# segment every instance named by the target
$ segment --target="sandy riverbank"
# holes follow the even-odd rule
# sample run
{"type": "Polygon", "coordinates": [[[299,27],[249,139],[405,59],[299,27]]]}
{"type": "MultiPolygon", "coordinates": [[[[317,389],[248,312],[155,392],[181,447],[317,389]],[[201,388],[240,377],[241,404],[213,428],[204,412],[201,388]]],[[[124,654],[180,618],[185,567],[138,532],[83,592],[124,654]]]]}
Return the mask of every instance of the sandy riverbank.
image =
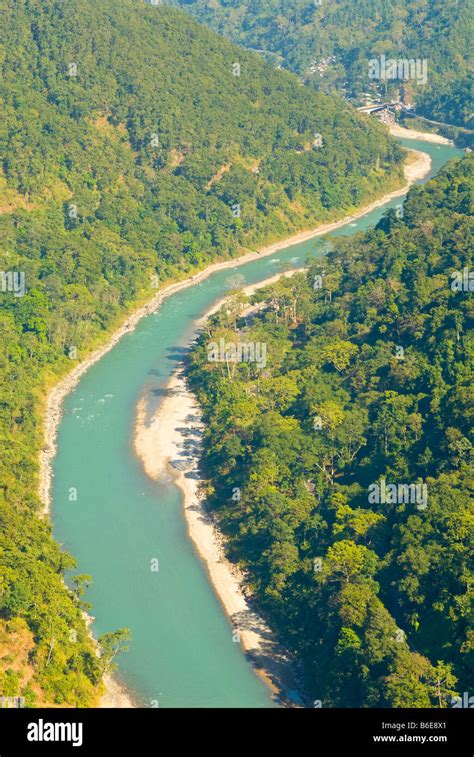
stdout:
{"type": "Polygon", "coordinates": [[[430,132],[423,132],[412,129],[408,129],[397,125],[391,125],[389,130],[392,136],[401,138],[421,140],[427,142],[452,146],[454,143],[447,138],[438,134],[430,132]]]}
{"type": "MultiPolygon", "coordinates": [[[[203,561],[214,589],[231,623],[233,638],[238,640],[257,672],[270,687],[276,699],[285,704],[294,704],[298,685],[288,654],[276,641],[273,633],[261,617],[253,610],[245,592],[245,579],[238,569],[226,559],[222,536],[207,513],[199,491],[200,479],[199,465],[203,428],[200,409],[194,396],[187,387],[182,366],[169,379],[161,406],[149,424],[146,423],[146,401],[143,397],[138,403],[133,447],[146,473],[154,480],[173,480],[183,493],[183,507],[189,535],[197,552],[203,561]]],[[[249,297],[258,289],[275,282],[283,276],[291,277],[296,270],[276,274],[263,281],[245,287],[244,291],[249,297]]],[[[209,309],[205,315],[196,322],[196,334],[205,319],[222,307],[225,297],[209,309]]]]}
{"type": "Polygon", "coordinates": [[[240,643],[257,673],[266,681],[278,701],[289,704],[298,688],[295,675],[288,656],[275,640],[273,633],[263,620],[252,608],[244,592],[244,577],[225,557],[222,537],[205,510],[199,491],[200,480],[198,467],[202,434],[201,414],[193,395],[187,390],[182,370],[174,374],[167,385],[166,395],[158,413],[148,427],[145,423],[145,403],[141,401],[138,408],[135,435],[135,450],[149,476],[155,480],[174,480],[183,494],[183,503],[188,532],[197,552],[203,561],[214,589],[230,621],[229,633],[235,641],[240,643]]]}
{"type": "Polygon", "coordinates": [[[103,681],[106,688],[106,692],[102,698],[99,707],[104,709],[129,708],[137,706],[131,700],[127,691],[124,686],[121,685],[118,680],[111,675],[105,675],[103,681]]]}
{"type": "MultiPolygon", "coordinates": [[[[157,293],[151,300],[125,319],[125,323],[109,337],[108,341],[79,364],[51,390],[47,398],[44,425],[45,446],[40,454],[40,480],[39,491],[43,506],[43,517],[50,513],[51,499],[52,464],[56,451],[57,432],[62,413],[62,404],[65,398],[75,387],[83,374],[117,344],[124,335],[134,330],[139,321],[157,310],[164,299],[178,291],[202,281],[216,271],[235,267],[251,260],[272,254],[279,250],[332,231],[363,216],[367,213],[404,194],[414,181],[424,176],[429,171],[431,163],[429,156],[418,151],[418,158],[405,167],[406,185],[387,194],[351,215],[334,222],[322,224],[314,229],[301,232],[264,248],[259,252],[250,252],[238,258],[213,264],[201,272],[175,284],[170,285],[157,293]]],[[[108,692],[103,699],[103,707],[132,707],[134,703],[116,680],[110,677],[106,682],[108,692]]],[[[268,637],[269,629],[260,625],[261,621],[253,619],[253,614],[242,643],[248,649],[261,648],[268,637]]],[[[232,618],[245,601],[234,572],[234,591],[232,602],[229,594],[229,614],[232,618]]],[[[287,673],[278,674],[279,664],[285,665],[285,661],[279,660],[279,652],[274,650],[272,656],[274,663],[267,666],[269,677],[286,678],[287,673]]],[[[207,534],[208,542],[202,541],[201,549],[207,551],[217,566],[221,561],[221,554],[211,547],[214,538],[207,534]]],[[[214,586],[219,595],[218,579],[216,575],[214,586]]],[[[187,512],[188,524],[191,520],[190,508],[187,512]]],[[[274,682],[273,686],[278,689],[279,683],[274,682]]],[[[189,491],[188,498],[196,495],[189,491]]],[[[195,520],[200,520],[200,516],[195,516],[195,520]]],[[[193,534],[189,524],[192,539],[193,534]]],[[[261,665],[257,659],[256,665],[261,665]]]]}
{"type": "MultiPolygon", "coordinates": [[[[271,631],[265,623],[251,608],[244,592],[245,584],[244,578],[226,558],[222,537],[206,511],[199,490],[200,479],[199,462],[202,439],[202,424],[200,410],[195,398],[188,390],[182,367],[171,376],[167,385],[163,402],[150,423],[146,423],[147,409],[144,397],[138,403],[134,440],[135,451],[147,474],[154,480],[173,479],[183,493],[183,506],[189,533],[197,552],[203,560],[213,586],[230,620],[233,631],[238,631],[240,643],[253,662],[258,672],[270,685],[275,693],[283,694],[283,700],[289,701],[288,693],[296,691],[297,685],[288,657],[275,640],[271,631]]],[[[431,159],[424,153],[417,153],[417,159],[405,166],[405,174],[408,185],[423,177],[430,171],[431,159]]],[[[283,276],[291,276],[295,271],[277,273],[263,281],[243,288],[248,297],[258,289],[275,282],[283,276]]],[[[196,332],[205,320],[222,306],[226,297],[211,307],[196,324],[196,332]]]]}
{"type": "Polygon", "coordinates": [[[52,474],[51,465],[56,453],[56,442],[57,430],[62,414],[62,404],[64,399],[75,387],[84,373],[114,347],[124,335],[134,330],[139,321],[157,310],[165,298],[181,290],[200,282],[217,271],[238,266],[255,259],[273,254],[277,251],[338,229],[346,224],[356,220],[393,199],[404,194],[415,181],[422,178],[429,172],[431,164],[430,156],[425,153],[417,151],[409,151],[418,155],[416,160],[408,162],[404,169],[406,181],[404,187],[386,194],[381,198],[372,202],[352,215],[346,216],[338,221],[322,224],[310,230],[301,232],[262,248],[259,252],[250,252],[238,258],[212,264],[202,271],[184,280],[163,288],[148,302],[134,311],[116,331],[110,336],[105,344],[92,353],[56,384],[47,397],[44,425],[44,433],[45,445],[40,454],[40,477],[39,494],[44,506],[43,515],[49,514],[51,501],[51,484],[52,474]]]}

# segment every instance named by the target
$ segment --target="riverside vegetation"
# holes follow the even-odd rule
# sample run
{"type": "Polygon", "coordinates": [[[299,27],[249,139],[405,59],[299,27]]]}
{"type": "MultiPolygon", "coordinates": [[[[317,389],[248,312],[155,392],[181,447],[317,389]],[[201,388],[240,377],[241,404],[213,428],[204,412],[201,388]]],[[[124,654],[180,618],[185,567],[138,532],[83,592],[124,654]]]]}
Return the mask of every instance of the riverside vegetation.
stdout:
{"type": "Polygon", "coordinates": [[[248,590],[300,664],[305,688],[317,707],[459,707],[464,692],[472,691],[473,436],[473,305],[474,275],[470,267],[473,236],[472,193],[474,157],[450,163],[425,186],[411,189],[402,216],[391,209],[373,230],[337,241],[325,259],[310,263],[309,269],[254,293],[254,313],[239,317],[248,300],[239,291],[208,321],[190,355],[187,376],[203,410],[204,431],[203,486],[208,503],[227,539],[228,554],[246,573],[248,590]],[[230,349],[227,361],[214,362],[208,345],[221,342],[227,345],[245,343],[250,359],[238,362],[230,349]],[[252,358],[248,345],[265,345],[266,363],[262,370],[252,358]],[[373,497],[373,492],[396,486],[397,497],[373,497]],[[416,485],[424,496],[411,500],[405,487],[416,485]]]}
{"type": "Polygon", "coordinates": [[[181,11],[128,0],[5,0],[1,24],[2,112],[5,126],[0,135],[0,267],[4,273],[0,294],[0,524],[2,533],[0,550],[0,695],[25,697],[27,705],[93,706],[99,699],[102,675],[127,641],[126,629],[101,639],[99,660],[84,619],[83,589],[90,577],[78,576],[67,588],[63,576],[74,571],[74,560],[53,541],[49,521],[39,518],[38,457],[43,442],[42,423],[46,392],[109,334],[135,306],[151,298],[158,286],[224,257],[229,258],[261,244],[338,217],[402,184],[402,151],[379,125],[368,121],[335,99],[303,89],[293,75],[280,71],[201,27],[181,11]],[[12,284],[24,280],[25,293],[12,284]]]}

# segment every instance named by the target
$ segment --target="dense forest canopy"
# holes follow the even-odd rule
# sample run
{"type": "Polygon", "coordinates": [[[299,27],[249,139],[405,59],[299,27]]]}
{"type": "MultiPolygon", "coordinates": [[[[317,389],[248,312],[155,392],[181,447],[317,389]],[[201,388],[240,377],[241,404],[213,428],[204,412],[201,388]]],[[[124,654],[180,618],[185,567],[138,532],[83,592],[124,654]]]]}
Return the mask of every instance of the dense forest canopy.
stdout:
{"type": "Polygon", "coordinates": [[[401,94],[410,101],[415,100],[419,113],[433,119],[460,126],[472,126],[473,94],[472,58],[473,8],[471,0],[448,2],[444,0],[403,0],[396,2],[384,0],[166,0],[185,9],[202,22],[241,45],[258,50],[274,63],[294,71],[323,91],[335,90],[354,98],[366,92],[395,96],[401,94]],[[388,59],[418,59],[427,61],[427,84],[417,84],[416,80],[379,82],[370,79],[368,61],[383,55],[388,59]]]}
{"type": "Polygon", "coordinates": [[[257,292],[251,302],[265,305],[249,315],[244,294],[236,292],[222,309],[208,321],[190,355],[188,377],[202,407],[205,424],[204,476],[208,505],[227,536],[229,556],[247,572],[249,590],[301,664],[305,688],[318,707],[448,707],[473,686],[472,565],[474,527],[473,430],[473,156],[449,163],[436,179],[409,192],[402,217],[390,210],[374,230],[337,241],[326,259],[310,261],[308,270],[257,292]],[[215,360],[214,344],[221,345],[221,360],[215,360]]]}
{"type": "Polygon", "coordinates": [[[24,695],[28,704],[50,703],[89,706],[97,701],[99,680],[127,633],[101,639],[102,657],[97,659],[84,622],[82,593],[90,577],[78,577],[71,591],[63,583],[64,572],[75,564],[52,539],[49,522],[38,519],[38,455],[43,442],[41,417],[46,390],[86,355],[139,302],[150,299],[162,282],[176,278],[216,258],[236,255],[240,250],[340,215],[402,182],[401,151],[385,131],[331,97],[304,90],[293,75],[280,71],[201,27],[182,11],[125,0],[7,0],[2,6],[0,41],[2,130],[0,134],[0,341],[0,636],[3,640],[0,661],[0,691],[9,696],[24,695]],[[315,132],[322,134],[323,145],[313,146],[315,132]]]}

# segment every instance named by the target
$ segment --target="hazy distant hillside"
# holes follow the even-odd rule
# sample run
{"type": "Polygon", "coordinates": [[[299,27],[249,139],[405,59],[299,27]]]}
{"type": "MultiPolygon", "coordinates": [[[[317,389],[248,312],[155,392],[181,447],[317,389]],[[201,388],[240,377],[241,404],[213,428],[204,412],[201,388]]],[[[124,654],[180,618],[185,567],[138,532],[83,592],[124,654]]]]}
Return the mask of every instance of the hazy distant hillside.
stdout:
{"type": "Polygon", "coordinates": [[[444,0],[403,0],[396,2],[381,0],[169,0],[174,4],[179,4],[199,20],[243,46],[269,52],[273,61],[300,74],[326,92],[334,88],[353,96],[367,91],[368,86],[375,83],[368,76],[368,61],[383,54],[388,58],[410,58],[427,59],[427,85],[417,86],[415,82],[393,82],[389,91],[395,94],[402,84],[407,98],[415,97],[419,113],[449,123],[467,126],[472,122],[473,100],[473,78],[468,76],[470,60],[472,64],[473,8],[471,0],[448,2],[444,0]]]}
{"type": "Polygon", "coordinates": [[[0,268],[11,276],[2,278],[0,305],[0,521],[2,536],[0,559],[0,638],[5,655],[0,658],[0,693],[10,696],[23,694],[29,704],[44,702],[88,706],[95,702],[107,654],[99,662],[93,653],[82,615],[83,576],[72,593],[63,587],[63,574],[74,563],[51,538],[48,522],[38,520],[38,453],[43,442],[41,419],[46,387],[67,371],[136,303],[152,297],[161,282],[219,257],[234,255],[241,249],[342,214],[401,180],[400,150],[379,125],[369,123],[330,98],[303,90],[291,74],[278,72],[252,54],[242,52],[175,9],[154,7],[130,0],[9,0],[2,5],[1,46],[1,102],[3,126],[0,136],[0,268]],[[322,134],[322,143],[314,147],[315,133],[322,134]]]}

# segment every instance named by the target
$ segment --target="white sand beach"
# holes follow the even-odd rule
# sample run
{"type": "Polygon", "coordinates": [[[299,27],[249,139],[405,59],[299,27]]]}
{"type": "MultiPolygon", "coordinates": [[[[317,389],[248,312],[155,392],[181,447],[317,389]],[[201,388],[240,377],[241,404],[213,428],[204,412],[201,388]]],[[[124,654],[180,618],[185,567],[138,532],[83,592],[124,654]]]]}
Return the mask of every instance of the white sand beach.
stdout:
{"type": "Polygon", "coordinates": [[[397,137],[420,140],[432,143],[448,145],[453,145],[452,140],[438,134],[431,132],[423,132],[402,127],[397,124],[390,126],[389,130],[393,137],[397,137]]]}
{"type": "Polygon", "coordinates": [[[132,701],[127,691],[113,675],[105,675],[103,679],[106,689],[106,693],[102,698],[100,704],[100,708],[105,709],[128,708],[132,708],[136,706],[132,701]]]}
{"type": "Polygon", "coordinates": [[[135,433],[135,450],[147,474],[154,480],[173,479],[182,492],[184,511],[189,534],[197,552],[203,561],[214,589],[230,621],[229,631],[247,653],[256,671],[267,683],[280,701],[289,704],[297,686],[296,678],[288,656],[276,641],[272,632],[263,620],[252,608],[246,593],[244,576],[226,559],[222,536],[207,513],[199,490],[200,478],[199,463],[202,435],[202,426],[200,410],[193,395],[187,388],[182,369],[172,376],[166,387],[166,395],[158,412],[148,426],[145,422],[145,407],[143,401],[139,403],[135,433]]]}

